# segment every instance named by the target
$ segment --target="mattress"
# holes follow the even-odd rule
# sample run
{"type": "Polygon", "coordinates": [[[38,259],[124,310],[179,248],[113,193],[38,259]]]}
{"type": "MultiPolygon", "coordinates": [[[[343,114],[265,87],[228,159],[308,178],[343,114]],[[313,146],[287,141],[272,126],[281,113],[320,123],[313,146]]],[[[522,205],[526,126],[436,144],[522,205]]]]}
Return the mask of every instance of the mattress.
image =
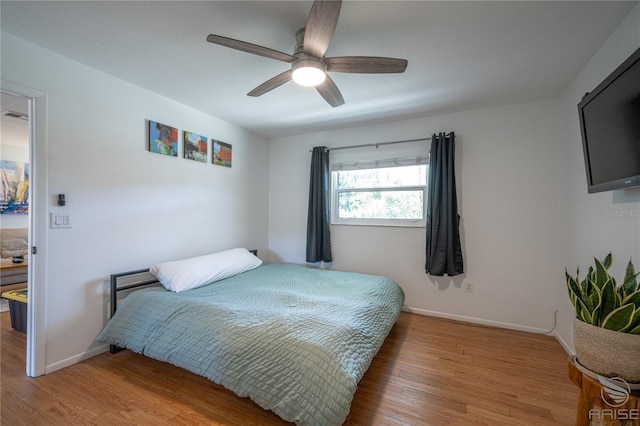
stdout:
{"type": "Polygon", "coordinates": [[[300,425],[340,425],[345,421],[358,384],[397,318],[404,300],[403,290],[388,277],[315,269],[294,265],[267,263],[255,269],[196,289],[178,293],[169,292],[162,288],[152,288],[136,291],[122,301],[116,313],[98,337],[98,341],[117,345],[152,358],[170,363],[205,377],[229,389],[241,397],[249,397],[264,409],[271,410],[284,419],[300,425]]]}

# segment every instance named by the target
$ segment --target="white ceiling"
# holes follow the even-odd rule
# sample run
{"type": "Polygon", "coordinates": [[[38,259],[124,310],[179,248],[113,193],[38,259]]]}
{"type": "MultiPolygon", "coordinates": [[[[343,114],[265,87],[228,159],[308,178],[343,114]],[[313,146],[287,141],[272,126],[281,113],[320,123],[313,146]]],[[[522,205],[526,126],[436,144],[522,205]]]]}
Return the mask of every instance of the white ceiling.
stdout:
{"type": "Polygon", "coordinates": [[[211,33],[238,39],[293,54],[296,30],[304,26],[311,6],[311,1],[197,1],[39,2],[2,0],[1,5],[1,30],[270,138],[365,123],[558,97],[575,76],[637,2],[551,1],[469,1],[344,1],[335,35],[325,56],[387,56],[407,59],[409,64],[405,73],[384,75],[331,74],[345,98],[345,105],[332,109],[314,89],[300,87],[290,82],[258,98],[249,97],[245,94],[270,78],[288,69],[288,64],[211,44],[204,39],[211,33]]]}

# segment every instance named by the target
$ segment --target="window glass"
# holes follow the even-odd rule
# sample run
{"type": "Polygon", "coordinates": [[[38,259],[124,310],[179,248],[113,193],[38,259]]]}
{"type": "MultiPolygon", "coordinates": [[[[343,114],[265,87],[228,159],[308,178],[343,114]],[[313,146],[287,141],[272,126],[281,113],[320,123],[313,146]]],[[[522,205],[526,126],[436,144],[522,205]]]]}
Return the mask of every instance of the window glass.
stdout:
{"type": "MultiPolygon", "coordinates": [[[[385,167],[376,167],[376,163],[358,165],[354,163],[348,165],[345,170],[341,170],[339,165],[334,165],[332,175],[332,222],[336,224],[416,226],[424,226],[425,220],[426,185],[428,168],[427,164],[415,164],[421,162],[414,159],[410,165],[387,166],[389,162],[385,162],[385,167]]],[[[408,161],[398,162],[406,165],[408,161]]]]}

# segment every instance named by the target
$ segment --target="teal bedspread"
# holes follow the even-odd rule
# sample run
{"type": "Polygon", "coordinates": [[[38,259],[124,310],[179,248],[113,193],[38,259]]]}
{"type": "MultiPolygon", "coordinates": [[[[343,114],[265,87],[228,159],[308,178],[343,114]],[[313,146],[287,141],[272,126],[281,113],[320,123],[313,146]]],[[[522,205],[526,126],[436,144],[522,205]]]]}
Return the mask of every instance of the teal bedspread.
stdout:
{"type": "Polygon", "coordinates": [[[243,397],[249,397],[264,409],[271,410],[284,419],[302,425],[341,425],[345,420],[358,384],[397,318],[404,300],[403,291],[394,281],[381,276],[321,270],[283,264],[264,264],[254,270],[199,288],[175,294],[160,288],[151,288],[134,292],[121,302],[116,313],[99,336],[98,341],[117,345],[159,360],[170,363],[206,377],[243,397]]]}

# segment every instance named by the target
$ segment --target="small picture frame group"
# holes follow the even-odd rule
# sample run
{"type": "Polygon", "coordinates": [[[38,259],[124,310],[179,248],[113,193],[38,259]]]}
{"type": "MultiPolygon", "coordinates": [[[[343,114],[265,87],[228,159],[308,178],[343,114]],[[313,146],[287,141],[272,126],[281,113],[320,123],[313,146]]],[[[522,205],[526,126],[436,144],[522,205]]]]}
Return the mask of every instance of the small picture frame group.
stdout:
{"type": "MultiPolygon", "coordinates": [[[[148,136],[147,147],[150,152],[176,157],[178,156],[179,148],[178,136],[180,131],[176,128],[159,122],[148,120],[148,136]]],[[[184,130],[182,134],[183,143],[182,152],[183,158],[204,163],[208,162],[209,142],[208,138],[190,131],[184,130]]],[[[212,148],[211,163],[217,165],[228,167],[232,167],[232,145],[218,140],[211,139],[212,148]]]]}

